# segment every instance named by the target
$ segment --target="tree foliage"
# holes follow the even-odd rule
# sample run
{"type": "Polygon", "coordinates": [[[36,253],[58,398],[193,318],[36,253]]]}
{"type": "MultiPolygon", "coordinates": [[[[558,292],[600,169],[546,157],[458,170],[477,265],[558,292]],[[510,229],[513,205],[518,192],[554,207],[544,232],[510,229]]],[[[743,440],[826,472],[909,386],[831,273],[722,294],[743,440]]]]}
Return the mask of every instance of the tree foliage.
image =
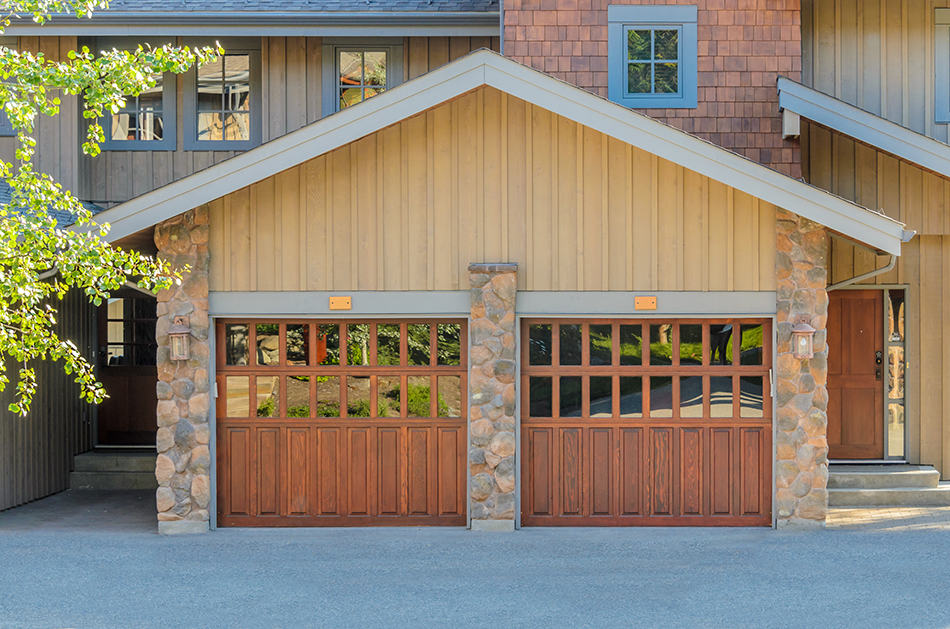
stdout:
{"type": "MultiPolygon", "coordinates": [[[[85,401],[98,404],[106,395],[91,365],[72,342],[56,334],[56,305],[71,289],[83,292],[96,306],[129,280],[153,292],[181,279],[166,262],[112,246],[105,239],[110,227],[94,223],[91,212],[76,197],[48,175],[35,170],[32,162],[36,147],[34,132],[39,116],[57,116],[63,95],[76,96],[87,125],[81,148],[84,154],[95,157],[105,136],[99,120],[124,106],[126,96],[135,96],[156,84],[153,75],[164,72],[182,73],[195,64],[212,60],[223,51],[219,48],[141,47],[131,50],[90,51],[87,47],[69,52],[66,59],[50,59],[41,54],[0,47],[0,102],[17,135],[14,162],[0,161],[0,176],[11,186],[11,202],[0,206],[0,392],[15,378],[16,395],[8,410],[25,417],[36,390],[35,361],[59,360],[67,374],[73,374],[85,401]],[[68,213],[75,218],[72,228],[57,223],[53,215],[68,213]]],[[[107,7],[107,0],[0,0],[0,34],[16,21],[32,21],[41,25],[63,14],[89,18],[94,10],[107,7]]]]}

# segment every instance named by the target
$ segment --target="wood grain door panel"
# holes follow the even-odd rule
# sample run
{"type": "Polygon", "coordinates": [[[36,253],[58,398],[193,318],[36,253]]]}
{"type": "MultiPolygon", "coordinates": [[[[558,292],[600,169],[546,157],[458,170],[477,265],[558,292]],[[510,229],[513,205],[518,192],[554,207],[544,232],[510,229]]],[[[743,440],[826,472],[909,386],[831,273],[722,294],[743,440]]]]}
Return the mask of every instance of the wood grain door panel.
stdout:
{"type": "Polygon", "coordinates": [[[828,425],[829,459],[879,459],[884,457],[883,382],[884,364],[877,364],[877,352],[883,358],[883,292],[879,290],[840,290],[829,293],[828,338],[829,342],[828,373],[828,425]]]}

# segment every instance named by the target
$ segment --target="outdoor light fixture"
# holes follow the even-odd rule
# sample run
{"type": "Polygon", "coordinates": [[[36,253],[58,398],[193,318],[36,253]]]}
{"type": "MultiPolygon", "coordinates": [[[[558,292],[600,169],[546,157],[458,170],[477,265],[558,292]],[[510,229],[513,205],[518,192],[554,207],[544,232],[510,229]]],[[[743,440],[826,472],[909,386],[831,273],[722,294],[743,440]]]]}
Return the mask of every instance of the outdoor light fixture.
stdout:
{"type": "Polygon", "coordinates": [[[170,359],[174,361],[188,360],[190,357],[190,346],[191,330],[188,324],[187,318],[183,316],[177,316],[174,321],[168,332],[170,340],[170,359]]]}
{"type": "Polygon", "coordinates": [[[814,340],[815,328],[805,321],[801,321],[792,327],[792,333],[793,353],[797,359],[811,359],[814,355],[814,340]]]}

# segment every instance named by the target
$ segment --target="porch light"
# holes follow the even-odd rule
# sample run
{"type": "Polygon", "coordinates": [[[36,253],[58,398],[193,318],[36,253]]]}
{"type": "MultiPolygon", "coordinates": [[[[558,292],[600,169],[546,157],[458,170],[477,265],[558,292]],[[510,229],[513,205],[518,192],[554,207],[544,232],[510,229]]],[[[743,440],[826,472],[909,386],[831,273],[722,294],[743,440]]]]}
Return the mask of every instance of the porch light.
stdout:
{"type": "Polygon", "coordinates": [[[170,339],[170,359],[175,361],[190,360],[190,346],[191,330],[187,318],[183,316],[175,317],[173,324],[168,331],[168,335],[170,339]]]}
{"type": "Polygon", "coordinates": [[[814,355],[814,340],[815,328],[805,321],[801,321],[792,327],[792,333],[793,353],[797,359],[811,359],[814,355]]]}

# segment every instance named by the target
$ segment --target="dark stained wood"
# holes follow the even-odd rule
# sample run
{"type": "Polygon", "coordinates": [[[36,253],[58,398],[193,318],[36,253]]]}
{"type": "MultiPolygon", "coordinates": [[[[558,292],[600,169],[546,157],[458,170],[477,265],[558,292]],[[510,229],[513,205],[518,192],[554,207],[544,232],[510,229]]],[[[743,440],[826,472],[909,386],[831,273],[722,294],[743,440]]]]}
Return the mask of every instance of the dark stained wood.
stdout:
{"type": "Polygon", "coordinates": [[[530,365],[529,343],[523,343],[522,368],[522,524],[553,526],[623,525],[762,526],[771,525],[771,400],[768,377],[771,360],[771,328],[769,320],[735,320],[631,321],[627,320],[525,321],[521,337],[528,340],[531,323],[552,324],[552,364],[530,365]],[[651,365],[649,343],[643,342],[641,362],[635,365],[620,365],[619,325],[642,324],[645,336],[651,324],[668,324],[674,350],[667,364],[651,365]],[[741,364],[742,347],[739,333],[730,335],[731,363],[723,365],[711,363],[711,327],[726,325],[762,326],[761,364],[741,364]],[[620,377],[673,377],[668,390],[655,395],[654,410],[665,408],[663,395],[673,398],[673,408],[663,416],[650,417],[650,395],[643,395],[641,416],[633,416],[626,402],[621,405],[620,377]],[[560,344],[557,324],[582,324],[581,365],[559,365],[560,344]],[[560,417],[560,394],[558,382],[561,375],[582,377],[581,417],[560,417]],[[551,417],[531,417],[529,380],[533,376],[552,377],[551,417]],[[683,323],[702,326],[702,355],[695,364],[682,364],[677,349],[683,323]],[[590,324],[611,325],[610,365],[590,365],[590,324]],[[757,415],[743,418],[739,375],[759,377],[763,383],[759,413],[749,413],[749,403],[757,391],[745,391],[746,414],[757,415]],[[710,378],[727,377],[733,401],[717,400],[720,417],[713,417],[710,378]],[[611,377],[611,400],[597,398],[595,416],[590,377],[611,377]],[[700,377],[683,385],[682,377],[700,377]]]}
{"type": "Polygon", "coordinates": [[[880,459],[884,454],[883,381],[887,359],[883,352],[883,290],[840,290],[829,293],[828,323],[828,427],[829,459],[880,459]],[[881,352],[882,364],[876,364],[876,352],[881,352]]]}
{"type": "MultiPolygon", "coordinates": [[[[222,526],[465,525],[466,516],[467,446],[466,331],[464,322],[439,320],[407,322],[461,324],[461,357],[459,365],[437,365],[434,348],[435,325],[430,336],[432,358],[426,366],[407,365],[406,321],[398,322],[402,333],[400,365],[375,365],[375,340],[369,344],[373,358],[367,366],[314,365],[326,356],[327,346],[317,344],[311,324],[309,365],[287,365],[287,325],[298,323],[368,323],[375,339],[375,326],[384,321],[226,321],[219,322],[217,363],[218,469],[219,487],[218,524],[222,526]],[[430,391],[436,391],[438,375],[459,376],[461,391],[446,390],[444,395],[457,395],[462,417],[438,417],[439,393],[430,396],[430,417],[408,417],[407,395],[400,395],[400,417],[377,417],[378,377],[396,376],[406,392],[409,376],[430,377],[430,391]],[[256,347],[256,323],[279,323],[279,365],[256,364],[235,366],[225,365],[223,326],[232,323],[249,324],[249,347],[256,347]],[[228,376],[248,377],[252,388],[258,376],[279,376],[278,417],[227,417],[228,376]],[[340,377],[341,415],[346,414],[346,375],[370,376],[370,417],[316,417],[317,378],[340,377]],[[310,417],[288,417],[288,377],[310,375],[310,417]]],[[[259,399],[251,392],[247,413],[257,415],[259,399]]],[[[341,354],[346,355],[346,336],[341,337],[341,354]]]]}

